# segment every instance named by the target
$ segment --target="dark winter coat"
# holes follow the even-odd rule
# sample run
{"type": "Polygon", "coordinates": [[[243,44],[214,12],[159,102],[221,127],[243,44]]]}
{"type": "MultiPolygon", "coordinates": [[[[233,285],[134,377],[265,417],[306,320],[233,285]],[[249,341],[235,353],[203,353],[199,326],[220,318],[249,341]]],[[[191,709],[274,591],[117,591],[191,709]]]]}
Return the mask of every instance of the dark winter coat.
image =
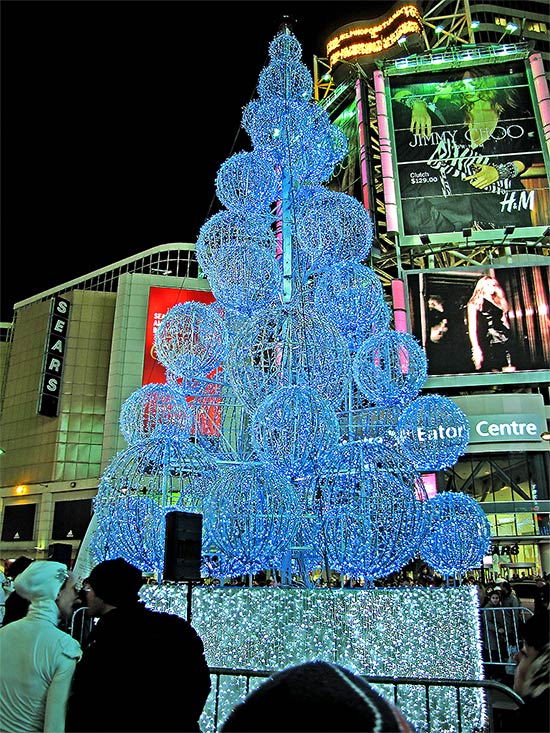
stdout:
{"type": "Polygon", "coordinates": [[[205,658],[202,640],[188,622],[177,616],[148,610],[141,602],[112,610],[100,618],[87,640],[81,661],[77,664],[68,705],[66,732],[92,731],[116,733],[123,731],[154,733],[200,731],[198,721],[207,699],[211,686],[209,671],[205,658]]]}

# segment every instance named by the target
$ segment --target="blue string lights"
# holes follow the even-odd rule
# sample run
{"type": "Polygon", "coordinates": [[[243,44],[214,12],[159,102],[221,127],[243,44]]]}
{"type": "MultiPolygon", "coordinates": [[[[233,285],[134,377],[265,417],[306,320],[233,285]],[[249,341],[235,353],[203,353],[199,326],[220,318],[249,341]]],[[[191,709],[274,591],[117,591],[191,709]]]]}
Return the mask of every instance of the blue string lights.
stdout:
{"type": "Polygon", "coordinates": [[[281,387],[266,397],[254,414],[251,426],[253,443],[259,457],[265,462],[276,466],[281,473],[291,478],[306,477],[311,474],[315,461],[335,447],[339,437],[339,424],[334,410],[328,402],[312,389],[302,386],[281,387]]]}
{"type": "Polygon", "coordinates": [[[219,367],[225,359],[227,346],[227,335],[223,321],[215,308],[195,301],[189,301],[174,306],[167,312],[155,332],[154,343],[158,361],[176,375],[192,379],[198,377],[206,378],[208,374],[219,367]]]}
{"type": "MultiPolygon", "coordinates": [[[[304,575],[334,570],[369,583],[400,569],[418,553],[428,526],[434,537],[437,527],[418,472],[451,465],[467,447],[467,433],[462,413],[443,397],[417,397],[427,377],[426,356],[413,336],[390,329],[391,316],[379,278],[364,262],[371,252],[374,232],[370,216],[358,199],[325,186],[347,153],[347,139],[321,106],[311,100],[312,80],[301,58],[301,45],[288,29],[281,30],[269,45],[270,61],[259,77],[258,96],[243,108],[242,124],[252,140],[253,151],[234,154],[223,163],[216,178],[216,192],[224,209],[205,220],[196,243],[197,258],[217,301],[209,305],[192,301],[169,308],[158,327],[154,342],[157,358],[166,370],[167,385],[147,385],[128,397],[121,410],[120,428],[130,446],[116,455],[103,474],[95,504],[99,527],[93,542],[96,559],[121,555],[146,571],[162,572],[165,513],[173,510],[203,513],[203,573],[215,577],[249,574],[268,569],[292,568],[304,575]]],[[[448,560],[453,551],[433,541],[431,559],[444,569],[477,565],[480,538],[474,551],[448,560]]],[[[480,519],[474,512],[454,512],[463,548],[480,536],[480,519]]]]}
{"type": "Polygon", "coordinates": [[[283,557],[298,530],[297,497],[291,484],[275,472],[260,464],[250,464],[224,468],[204,503],[204,520],[207,535],[230,563],[236,575],[254,572],[271,567],[280,567],[283,557]]]}
{"type": "Polygon", "coordinates": [[[129,444],[149,438],[168,438],[185,441],[190,437],[193,423],[193,414],[184,396],[165,384],[150,383],[135,391],[123,404],[120,415],[120,430],[129,444]]]}
{"type": "Polygon", "coordinates": [[[456,463],[459,457],[465,453],[469,438],[469,424],[467,418],[457,405],[449,399],[438,395],[425,395],[417,398],[404,409],[398,420],[398,431],[401,451],[422,471],[435,471],[452,466],[456,463]]]}
{"type": "Polygon", "coordinates": [[[404,405],[417,396],[427,377],[427,361],[424,351],[416,339],[410,334],[390,330],[370,336],[360,346],[353,360],[353,373],[355,381],[360,390],[374,405],[385,407],[396,405],[404,405]]]}
{"type": "Polygon", "coordinates": [[[354,353],[367,337],[388,329],[391,315],[383,299],[382,284],[374,271],[358,262],[350,260],[338,262],[323,273],[315,287],[314,302],[318,311],[326,313],[338,327],[345,339],[351,353],[354,353]]]}
{"type": "Polygon", "coordinates": [[[445,576],[453,576],[464,573],[471,568],[478,567],[482,564],[484,556],[489,553],[491,544],[491,530],[489,521],[478,503],[471,497],[464,494],[447,492],[432,497],[426,504],[426,511],[428,519],[428,529],[420,550],[422,558],[438,572],[445,576]]]}

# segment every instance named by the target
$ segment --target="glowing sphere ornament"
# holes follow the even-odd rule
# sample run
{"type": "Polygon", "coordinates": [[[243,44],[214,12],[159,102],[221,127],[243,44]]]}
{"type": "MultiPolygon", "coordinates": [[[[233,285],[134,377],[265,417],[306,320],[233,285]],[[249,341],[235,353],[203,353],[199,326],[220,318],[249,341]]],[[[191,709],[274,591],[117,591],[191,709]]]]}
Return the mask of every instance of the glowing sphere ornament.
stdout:
{"type": "Polygon", "coordinates": [[[347,138],[339,128],[332,124],[325,110],[317,104],[294,99],[284,101],[275,97],[267,99],[254,99],[243,110],[242,126],[250,136],[255,150],[275,165],[283,167],[288,173],[294,185],[302,183],[320,183],[329,179],[337,163],[345,157],[347,150],[347,138]]]}
{"type": "Polygon", "coordinates": [[[269,54],[271,59],[276,60],[286,60],[290,62],[301,59],[302,50],[301,46],[297,38],[291,33],[287,31],[280,31],[272,40],[269,45],[269,54]]]}
{"type": "Polygon", "coordinates": [[[253,415],[251,427],[252,442],[260,459],[271,464],[289,478],[304,476],[311,472],[314,463],[318,458],[336,447],[339,435],[339,427],[335,412],[329,403],[311,388],[304,386],[290,386],[279,388],[266,397],[253,415]]]}
{"type": "Polygon", "coordinates": [[[197,260],[205,273],[208,277],[223,276],[223,270],[224,262],[236,252],[246,252],[251,246],[267,250],[268,253],[275,254],[276,250],[276,238],[270,227],[273,217],[252,212],[230,211],[220,211],[208,219],[201,227],[196,245],[196,252],[197,260]]]}
{"type": "Polygon", "coordinates": [[[140,496],[121,496],[117,502],[103,502],[101,497],[94,499],[94,511],[98,519],[97,528],[90,541],[92,557],[96,563],[121,557],[144,572],[162,574],[164,564],[166,523],[165,518],[166,512],[153,500],[140,496]]]}
{"type": "Polygon", "coordinates": [[[225,309],[231,309],[245,316],[249,316],[275,302],[281,289],[282,277],[281,266],[273,253],[255,245],[251,245],[247,248],[239,248],[229,253],[225,251],[217,258],[216,266],[209,275],[210,286],[219,306],[225,309]]]}
{"type": "Polygon", "coordinates": [[[286,553],[295,536],[298,527],[297,500],[295,492],[290,483],[274,471],[256,463],[223,468],[219,479],[204,502],[204,524],[208,535],[238,574],[253,573],[266,568],[280,566],[282,556],[286,553]]]}
{"type": "Polygon", "coordinates": [[[390,320],[390,313],[384,301],[381,281],[373,270],[356,261],[340,261],[327,270],[320,278],[315,288],[315,306],[319,312],[325,312],[337,326],[344,337],[351,352],[356,352],[358,348],[367,338],[388,328],[390,320]]]}
{"type": "Polygon", "coordinates": [[[138,442],[148,438],[157,438],[187,441],[191,433],[193,422],[193,414],[184,396],[166,384],[150,383],[136,390],[123,404],[120,415],[120,430],[129,443],[138,442]]]}
{"type": "Polygon", "coordinates": [[[323,270],[344,260],[354,260],[359,262],[367,257],[371,249],[373,237],[373,225],[369,214],[358,200],[346,194],[321,188],[300,211],[296,224],[296,233],[297,245],[311,257],[312,269],[323,270]]]}
{"type": "Polygon", "coordinates": [[[342,573],[369,581],[386,576],[398,570],[416,555],[418,545],[425,532],[424,501],[418,500],[416,492],[422,479],[409,463],[390,450],[362,443],[351,443],[338,448],[326,458],[318,484],[321,494],[323,525],[330,567],[342,573]]]}
{"type": "Polygon", "coordinates": [[[258,213],[264,215],[269,212],[272,204],[280,195],[280,180],[270,162],[252,152],[241,152],[232,156],[220,167],[216,179],[216,190],[218,198],[226,208],[247,215],[258,213]]]}
{"type": "Polygon", "coordinates": [[[161,507],[166,508],[177,506],[180,510],[199,511],[205,494],[216,478],[218,469],[214,460],[199,446],[181,441],[148,439],[132,445],[116,454],[103,473],[99,483],[98,497],[103,505],[111,504],[116,505],[122,497],[136,496],[148,498],[161,507]]]}
{"type": "Polygon", "coordinates": [[[489,553],[491,544],[491,529],[488,519],[478,503],[470,496],[460,493],[445,492],[432,497],[426,504],[428,529],[420,550],[421,558],[437,572],[445,576],[454,576],[482,566],[484,556],[489,553]]]}
{"type": "Polygon", "coordinates": [[[376,406],[388,407],[394,405],[404,405],[417,396],[427,377],[427,362],[425,354],[419,342],[409,334],[391,330],[369,337],[359,348],[353,360],[353,373],[355,381],[361,392],[376,406]]]}
{"type": "Polygon", "coordinates": [[[420,471],[435,471],[453,466],[461,455],[465,454],[469,440],[469,425],[467,417],[451,399],[437,395],[419,396],[404,408],[398,422],[399,443],[401,452],[412,461],[420,471]]]}
{"type": "Polygon", "coordinates": [[[258,93],[261,98],[279,97],[283,99],[298,99],[309,100],[313,95],[313,80],[307,67],[300,60],[293,60],[286,58],[272,60],[268,66],[264,68],[260,74],[258,85],[258,93]]]}
{"type": "Polygon", "coordinates": [[[168,310],[155,332],[154,343],[156,354],[159,362],[175,375],[189,379],[198,378],[206,378],[210,373],[221,365],[225,358],[227,349],[227,334],[222,320],[215,307],[194,301],[189,301],[174,306],[168,310]]]}
{"type": "Polygon", "coordinates": [[[271,392],[283,386],[310,386],[331,404],[337,405],[346,393],[350,378],[351,362],[348,348],[337,328],[322,314],[317,313],[314,308],[306,308],[293,304],[272,307],[258,313],[242,326],[231,342],[225,367],[225,375],[245,407],[252,413],[271,392]]]}

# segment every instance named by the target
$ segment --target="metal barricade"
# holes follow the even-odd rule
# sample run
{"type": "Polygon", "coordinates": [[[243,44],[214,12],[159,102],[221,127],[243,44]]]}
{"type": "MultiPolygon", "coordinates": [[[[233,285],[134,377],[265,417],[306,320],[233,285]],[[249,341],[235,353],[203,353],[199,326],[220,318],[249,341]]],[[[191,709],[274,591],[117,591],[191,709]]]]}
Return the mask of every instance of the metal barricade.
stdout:
{"type": "Polygon", "coordinates": [[[519,631],[520,624],[526,621],[533,613],[530,609],[519,606],[517,607],[486,607],[480,608],[480,622],[483,651],[483,656],[485,664],[506,666],[511,656],[518,651],[520,638],[519,631]]]}
{"type": "Polygon", "coordinates": [[[86,615],[87,608],[86,606],[82,606],[74,611],[70,621],[69,631],[70,635],[78,641],[82,648],[96,620],[86,615]]]}
{"type": "MultiPolygon", "coordinates": [[[[441,723],[433,709],[437,692],[445,693],[446,718],[455,722],[444,730],[454,730],[458,733],[491,733],[495,732],[494,708],[504,707],[508,710],[517,710],[523,703],[521,697],[504,684],[491,680],[428,679],[418,678],[359,675],[368,683],[372,685],[387,699],[401,709],[404,714],[424,733],[441,733],[441,723]],[[485,712],[485,720],[481,726],[470,726],[464,719],[465,697],[474,693],[482,696],[481,704],[485,712]],[[418,692],[416,703],[415,720],[413,720],[403,704],[405,692],[410,693],[411,689],[418,692]]],[[[222,680],[241,678],[241,685],[239,689],[234,685],[232,706],[237,704],[265,679],[275,674],[276,670],[263,670],[235,669],[210,667],[210,675],[216,678],[212,690],[213,697],[209,719],[201,722],[201,728],[207,733],[217,733],[226,718],[227,710],[222,711],[220,704],[222,680]]],[[[224,701],[227,707],[227,693],[224,701]]]]}

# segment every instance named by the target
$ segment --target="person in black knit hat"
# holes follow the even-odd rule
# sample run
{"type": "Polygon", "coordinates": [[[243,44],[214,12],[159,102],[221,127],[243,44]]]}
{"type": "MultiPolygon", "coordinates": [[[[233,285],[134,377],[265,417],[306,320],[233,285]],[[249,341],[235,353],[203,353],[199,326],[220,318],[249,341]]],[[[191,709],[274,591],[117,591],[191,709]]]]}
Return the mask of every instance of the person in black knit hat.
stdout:
{"type": "Polygon", "coordinates": [[[277,673],[253,691],[243,702],[236,706],[221,728],[221,733],[303,733],[307,732],[326,733],[414,733],[414,728],[405,719],[400,710],[383,698],[359,676],[341,666],[321,661],[314,661],[294,666],[277,673]]]}
{"type": "Polygon", "coordinates": [[[205,658],[202,640],[190,624],[179,616],[148,610],[139,599],[139,591],[144,581],[140,570],[119,558],[102,562],[93,568],[83,587],[87,598],[87,614],[100,618],[87,638],[81,660],[77,665],[68,704],[66,732],[117,733],[123,731],[155,733],[200,731],[199,720],[211,688],[209,669],[205,658]],[[173,699],[165,690],[178,690],[173,699]]]}

